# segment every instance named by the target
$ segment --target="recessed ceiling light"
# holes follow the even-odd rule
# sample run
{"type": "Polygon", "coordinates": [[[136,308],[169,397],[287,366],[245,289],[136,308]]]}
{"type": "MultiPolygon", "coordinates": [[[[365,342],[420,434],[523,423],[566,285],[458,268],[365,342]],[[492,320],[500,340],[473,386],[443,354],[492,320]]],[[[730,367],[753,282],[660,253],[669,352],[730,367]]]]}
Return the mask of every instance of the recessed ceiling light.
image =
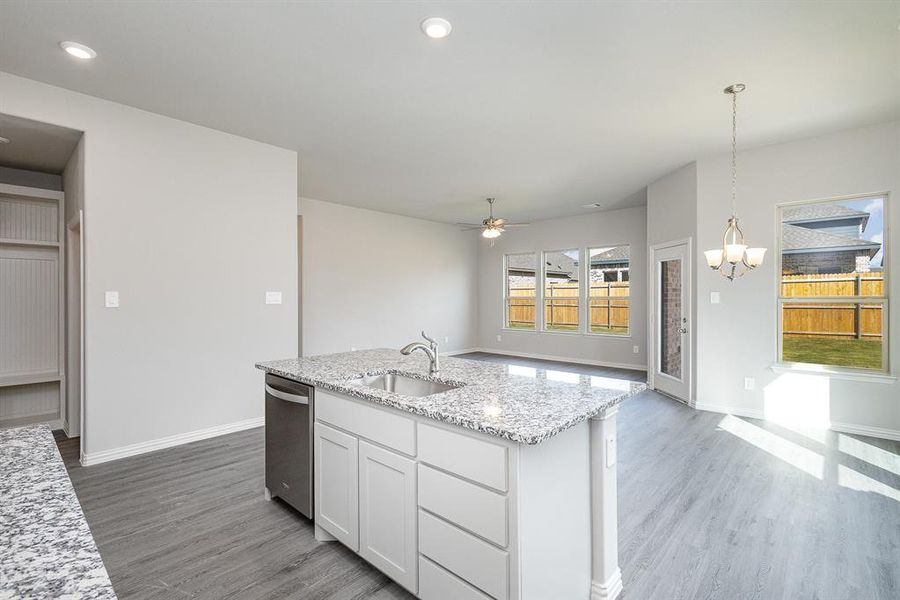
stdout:
{"type": "Polygon", "coordinates": [[[438,17],[430,17],[422,21],[421,28],[425,35],[434,39],[439,39],[447,37],[451,33],[452,25],[445,19],[438,17]]]}
{"type": "Polygon", "coordinates": [[[95,58],[98,54],[93,49],[85,45],[75,42],[69,41],[65,41],[60,43],[61,48],[70,55],[82,60],[87,60],[95,58]]]}

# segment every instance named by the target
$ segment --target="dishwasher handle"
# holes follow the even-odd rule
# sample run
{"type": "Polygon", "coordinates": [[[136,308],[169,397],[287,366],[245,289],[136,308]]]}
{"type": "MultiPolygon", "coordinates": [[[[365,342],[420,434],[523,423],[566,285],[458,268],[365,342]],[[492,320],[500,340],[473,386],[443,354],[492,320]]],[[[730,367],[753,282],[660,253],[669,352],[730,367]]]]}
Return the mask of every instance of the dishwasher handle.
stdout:
{"type": "Polygon", "coordinates": [[[265,389],[266,393],[281,400],[295,403],[309,405],[309,399],[308,395],[300,395],[286,392],[275,388],[265,383],[265,389]]]}

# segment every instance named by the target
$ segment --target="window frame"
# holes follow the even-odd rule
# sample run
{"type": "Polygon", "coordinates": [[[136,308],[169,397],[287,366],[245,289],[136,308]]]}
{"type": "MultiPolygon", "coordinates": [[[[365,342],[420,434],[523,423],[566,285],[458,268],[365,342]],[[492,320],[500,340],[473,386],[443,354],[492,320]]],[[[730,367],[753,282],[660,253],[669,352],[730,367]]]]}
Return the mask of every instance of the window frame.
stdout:
{"type": "Polygon", "coordinates": [[[584,311],[585,315],[583,330],[584,335],[600,337],[607,337],[617,339],[630,339],[632,336],[632,318],[631,301],[632,297],[631,258],[631,243],[622,243],[620,244],[599,244],[589,245],[584,248],[584,269],[583,276],[584,280],[587,284],[584,291],[585,303],[584,311]],[[628,334],[596,333],[591,331],[590,320],[590,250],[597,248],[612,248],[626,246],[629,250],[628,266],[629,281],[629,291],[628,334]]]}
{"type": "Polygon", "coordinates": [[[827,374],[854,376],[861,378],[870,377],[873,381],[891,377],[890,346],[890,289],[891,267],[889,253],[883,250],[891,248],[890,221],[890,192],[876,192],[780,203],[776,205],[775,218],[776,230],[775,296],[776,324],[776,362],[773,368],[778,371],[806,371],[827,374]],[[881,198],[883,202],[882,209],[883,231],[882,248],[883,296],[831,296],[791,297],[783,296],[782,268],[783,264],[783,248],[782,217],[784,209],[805,205],[831,203],[845,201],[862,200],[868,198],[881,198]],[[833,365],[820,363],[806,363],[785,361],[783,357],[783,318],[785,305],[800,304],[880,304],[882,308],[882,363],[879,369],[833,365]]]}
{"type": "Polygon", "coordinates": [[[578,258],[579,264],[583,264],[583,259],[585,251],[583,247],[577,246],[554,250],[540,250],[541,270],[538,308],[539,316],[539,326],[538,331],[548,334],[574,336],[572,335],[584,335],[583,304],[584,288],[581,268],[578,269],[579,281],[579,289],[577,297],[579,303],[577,312],[579,321],[577,328],[573,331],[557,330],[548,330],[546,327],[545,316],[546,308],[545,303],[547,254],[557,253],[561,254],[567,251],[577,250],[578,254],[578,258]]]}
{"type": "Polygon", "coordinates": [[[538,264],[540,253],[533,251],[524,251],[522,252],[512,252],[503,254],[502,269],[502,317],[501,330],[504,331],[524,333],[536,333],[540,331],[539,293],[540,279],[538,264]],[[532,328],[514,328],[509,325],[509,309],[508,262],[509,257],[514,256],[522,256],[524,255],[533,255],[535,263],[535,326],[532,328]]]}

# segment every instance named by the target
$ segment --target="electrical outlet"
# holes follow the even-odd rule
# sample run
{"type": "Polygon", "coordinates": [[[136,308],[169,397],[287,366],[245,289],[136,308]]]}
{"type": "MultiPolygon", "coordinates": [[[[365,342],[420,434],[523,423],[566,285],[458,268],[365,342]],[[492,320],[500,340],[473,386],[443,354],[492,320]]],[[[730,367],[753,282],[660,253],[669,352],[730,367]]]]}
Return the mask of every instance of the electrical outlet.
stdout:
{"type": "Polygon", "coordinates": [[[638,354],[639,352],[639,347],[638,345],[634,345],[633,348],[633,352],[634,354],[638,354]]]}
{"type": "Polygon", "coordinates": [[[502,340],[502,336],[498,334],[496,337],[497,342],[501,342],[502,340]]]}
{"type": "Polygon", "coordinates": [[[356,351],[356,347],[355,346],[351,344],[350,349],[350,351],[356,351]]]}
{"type": "Polygon", "coordinates": [[[118,291],[105,291],[105,307],[110,308],[115,308],[119,307],[119,295],[118,291]]]}
{"type": "Polygon", "coordinates": [[[720,292],[716,291],[711,291],[710,294],[710,303],[713,304],[719,304],[720,302],[720,292]]]}
{"type": "Polygon", "coordinates": [[[265,291],[265,304],[269,305],[273,305],[282,304],[282,293],[279,291],[265,291]]]}
{"type": "Polygon", "coordinates": [[[444,336],[444,342],[445,344],[449,343],[449,336],[444,336]]]}
{"type": "Polygon", "coordinates": [[[755,379],[750,377],[745,377],[744,380],[744,389],[748,391],[751,391],[755,389],[755,379]]]}

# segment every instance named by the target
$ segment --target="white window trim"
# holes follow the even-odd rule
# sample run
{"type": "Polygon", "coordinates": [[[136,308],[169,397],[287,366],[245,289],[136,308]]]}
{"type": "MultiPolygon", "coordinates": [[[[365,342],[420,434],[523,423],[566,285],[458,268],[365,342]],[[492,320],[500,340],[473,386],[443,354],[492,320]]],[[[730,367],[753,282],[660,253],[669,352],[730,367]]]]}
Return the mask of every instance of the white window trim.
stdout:
{"type": "Polygon", "coordinates": [[[631,273],[631,243],[622,243],[620,244],[599,244],[589,245],[584,248],[584,267],[583,276],[586,283],[584,294],[584,319],[583,334],[592,337],[596,337],[618,339],[632,339],[632,326],[631,293],[632,289],[631,284],[632,280],[631,273]],[[590,280],[590,250],[594,248],[611,248],[624,246],[629,248],[629,257],[628,261],[629,267],[629,306],[628,335],[605,333],[595,333],[590,330],[590,307],[589,302],[590,280]]]}
{"type": "Polygon", "coordinates": [[[501,312],[502,320],[500,329],[504,332],[529,333],[535,333],[539,332],[539,327],[538,292],[537,286],[540,284],[540,278],[538,274],[538,266],[537,262],[540,257],[539,252],[527,251],[522,252],[513,252],[504,254],[502,262],[502,305],[501,312]],[[511,256],[520,256],[533,254],[535,262],[535,284],[536,288],[535,293],[535,328],[517,328],[509,327],[508,300],[508,258],[511,256]]]}
{"type": "Polygon", "coordinates": [[[896,382],[896,377],[892,375],[889,338],[890,311],[889,306],[891,269],[889,253],[883,251],[882,265],[885,293],[883,297],[858,296],[785,298],[782,293],[782,209],[796,206],[883,197],[882,219],[883,223],[883,246],[890,248],[892,243],[890,233],[890,192],[877,192],[783,203],[776,205],[775,218],[776,244],[775,284],[776,302],[776,361],[770,368],[777,373],[793,373],[816,374],[838,379],[891,383],[896,382]],[[782,357],[783,347],[783,304],[802,303],[818,302],[847,304],[866,303],[877,303],[883,305],[882,322],[882,369],[862,369],[807,363],[785,362],[782,357]]]}
{"type": "Polygon", "coordinates": [[[579,263],[583,265],[583,258],[585,251],[583,247],[570,247],[566,248],[553,250],[542,250],[540,253],[541,264],[540,275],[539,301],[536,319],[539,323],[539,332],[544,333],[571,336],[584,335],[583,308],[583,303],[584,290],[583,279],[579,272],[579,292],[577,296],[579,303],[578,311],[577,311],[579,322],[575,331],[555,330],[547,330],[544,316],[546,311],[545,302],[546,274],[547,261],[545,256],[550,253],[562,253],[573,250],[577,250],[579,263]]]}

